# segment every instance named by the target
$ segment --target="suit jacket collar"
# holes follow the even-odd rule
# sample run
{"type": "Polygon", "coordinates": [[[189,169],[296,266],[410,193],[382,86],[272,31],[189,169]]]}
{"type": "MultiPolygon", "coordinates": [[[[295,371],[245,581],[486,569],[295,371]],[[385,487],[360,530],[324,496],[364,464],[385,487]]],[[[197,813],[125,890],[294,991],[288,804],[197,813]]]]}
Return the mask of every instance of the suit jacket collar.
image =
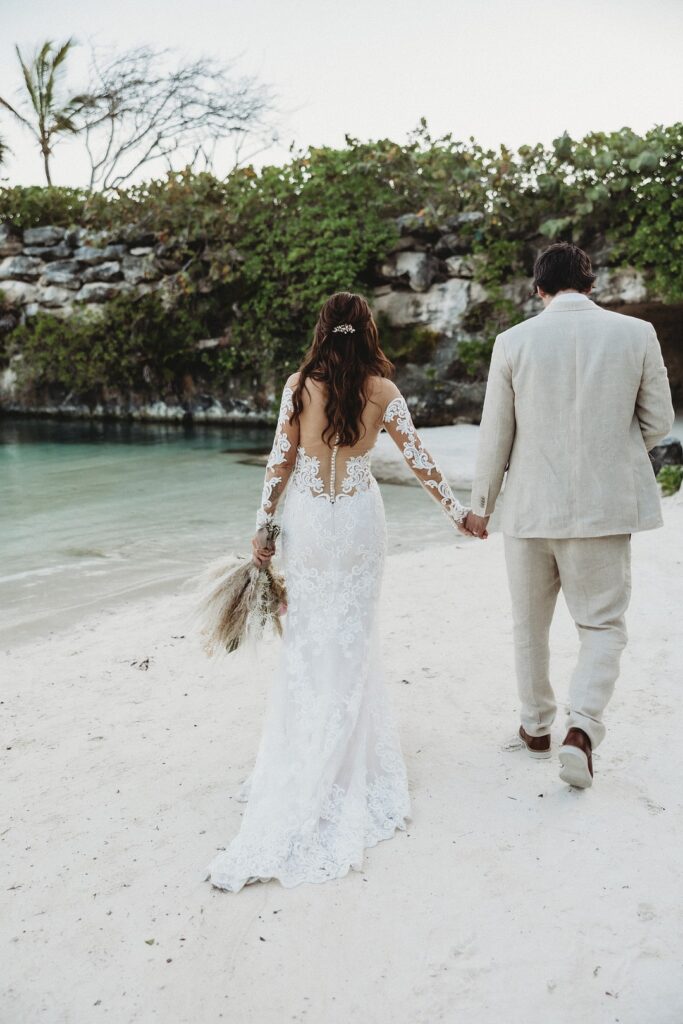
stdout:
{"type": "Polygon", "coordinates": [[[555,296],[549,304],[542,312],[549,313],[572,311],[584,311],[588,309],[596,309],[596,304],[587,295],[579,293],[571,293],[571,295],[559,294],[555,296]]]}

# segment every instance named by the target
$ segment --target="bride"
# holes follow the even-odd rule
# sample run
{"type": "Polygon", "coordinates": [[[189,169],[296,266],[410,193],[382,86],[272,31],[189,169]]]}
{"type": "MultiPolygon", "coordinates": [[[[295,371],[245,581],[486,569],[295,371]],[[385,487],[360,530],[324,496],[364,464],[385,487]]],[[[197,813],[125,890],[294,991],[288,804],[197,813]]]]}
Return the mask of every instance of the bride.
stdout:
{"type": "Polygon", "coordinates": [[[388,377],[393,368],[380,348],[377,328],[366,300],[360,295],[343,292],[330,296],[321,309],[311,347],[300,368],[285,384],[252,544],[254,563],[266,566],[274,552],[266,546],[264,527],[273,521],[285,488],[289,485],[281,517],[282,560],[289,597],[280,666],[273,684],[254,770],[248,784],[248,800],[239,833],[209,864],[207,878],[217,888],[237,892],[247,883],[275,878],[285,887],[341,877],[351,869],[361,870],[364,850],[405,828],[410,808],[405,765],[381,669],[378,630],[378,608],[386,545],[385,508],[370,466],[371,451],[382,428],[392,437],[414,474],[462,534],[468,509],[460,504],[417,434],[404,398],[388,377]]]}

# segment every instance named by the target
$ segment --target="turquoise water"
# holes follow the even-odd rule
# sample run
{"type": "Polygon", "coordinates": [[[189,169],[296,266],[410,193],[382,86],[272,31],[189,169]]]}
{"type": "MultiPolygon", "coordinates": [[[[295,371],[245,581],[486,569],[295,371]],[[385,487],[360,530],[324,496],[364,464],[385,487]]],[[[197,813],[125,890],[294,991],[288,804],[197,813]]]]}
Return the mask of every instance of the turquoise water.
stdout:
{"type": "MultiPolygon", "coordinates": [[[[269,450],[273,433],[262,429],[71,422],[0,419],[0,644],[6,645],[73,624],[95,608],[140,595],[167,590],[198,572],[205,563],[225,553],[248,552],[263,479],[263,466],[244,464],[244,459],[269,450]]],[[[382,484],[391,552],[453,542],[453,532],[442,513],[421,488],[382,484]]],[[[683,438],[683,420],[678,418],[673,433],[683,438]]]]}
{"type": "MultiPolygon", "coordinates": [[[[248,552],[263,479],[263,467],[243,463],[243,458],[269,450],[273,432],[257,428],[228,428],[0,419],[0,642],[5,644],[73,624],[96,607],[171,587],[195,574],[206,562],[226,552],[248,552]]],[[[419,487],[381,485],[388,518],[391,551],[452,541],[452,530],[443,516],[419,487]]]]}

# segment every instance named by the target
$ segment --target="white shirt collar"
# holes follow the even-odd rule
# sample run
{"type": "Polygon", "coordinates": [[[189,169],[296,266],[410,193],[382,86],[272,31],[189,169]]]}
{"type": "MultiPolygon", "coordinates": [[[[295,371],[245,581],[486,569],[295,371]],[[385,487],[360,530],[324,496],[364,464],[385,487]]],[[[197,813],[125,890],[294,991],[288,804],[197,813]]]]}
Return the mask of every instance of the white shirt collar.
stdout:
{"type": "Polygon", "coordinates": [[[574,301],[578,300],[582,301],[589,297],[585,294],[577,291],[566,291],[564,292],[558,292],[550,302],[554,302],[556,299],[565,300],[570,300],[574,301]]]}

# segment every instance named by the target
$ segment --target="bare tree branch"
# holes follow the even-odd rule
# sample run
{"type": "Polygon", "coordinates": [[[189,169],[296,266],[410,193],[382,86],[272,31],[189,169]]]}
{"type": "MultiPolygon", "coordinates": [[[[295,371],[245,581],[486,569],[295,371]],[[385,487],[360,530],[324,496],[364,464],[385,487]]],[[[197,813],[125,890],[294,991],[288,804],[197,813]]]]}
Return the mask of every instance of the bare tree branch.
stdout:
{"type": "Polygon", "coordinates": [[[174,65],[171,51],[141,47],[104,60],[93,50],[91,83],[86,94],[77,98],[82,116],[86,149],[91,164],[90,188],[108,191],[122,188],[143,166],[163,159],[173,169],[173,155],[193,167],[201,158],[210,167],[216,145],[220,140],[263,133],[274,108],[270,90],[252,78],[234,76],[232,67],[205,58],[174,65]]]}

